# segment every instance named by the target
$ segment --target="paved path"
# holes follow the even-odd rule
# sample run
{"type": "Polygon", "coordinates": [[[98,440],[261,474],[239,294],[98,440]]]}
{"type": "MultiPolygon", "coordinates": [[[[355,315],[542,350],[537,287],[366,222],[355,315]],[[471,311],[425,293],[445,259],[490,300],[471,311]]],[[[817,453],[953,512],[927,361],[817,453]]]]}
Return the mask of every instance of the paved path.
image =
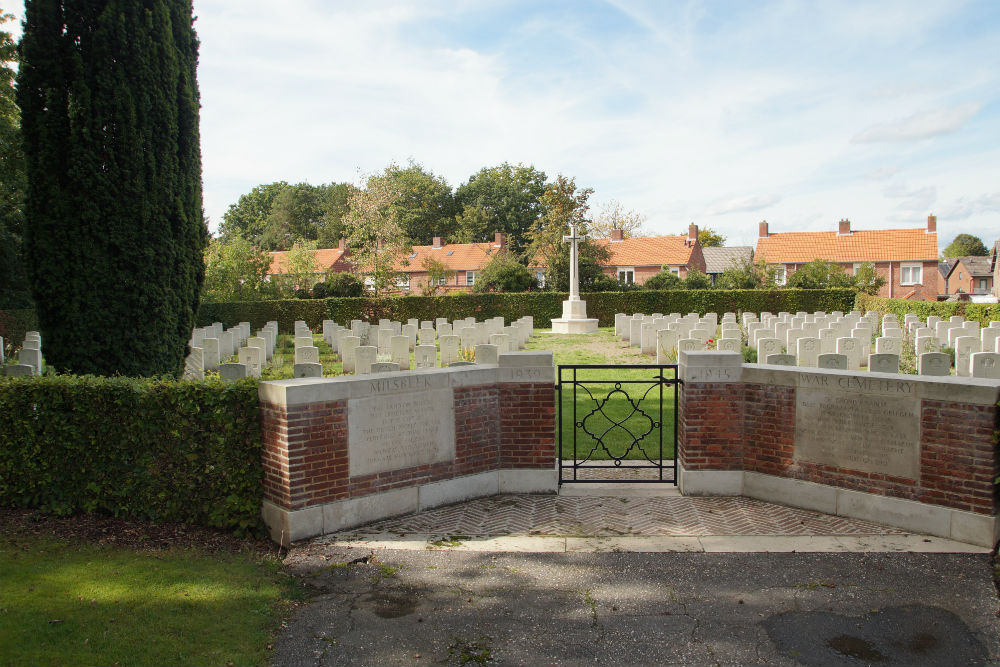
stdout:
{"type": "Polygon", "coordinates": [[[770,665],[935,665],[1000,664],[1000,632],[991,558],[986,550],[872,524],[741,498],[684,498],[661,486],[621,485],[626,488],[581,485],[558,496],[498,496],[446,507],[300,543],[290,550],[286,565],[316,589],[317,596],[288,622],[276,646],[274,665],[770,665]]]}

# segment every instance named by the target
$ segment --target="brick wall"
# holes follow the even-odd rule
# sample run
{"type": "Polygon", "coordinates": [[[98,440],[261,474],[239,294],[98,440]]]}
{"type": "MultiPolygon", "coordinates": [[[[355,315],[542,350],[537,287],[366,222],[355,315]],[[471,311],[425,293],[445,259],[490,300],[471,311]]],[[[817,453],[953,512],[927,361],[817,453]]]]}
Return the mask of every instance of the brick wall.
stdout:
{"type": "Polygon", "coordinates": [[[502,384],[499,395],[500,433],[500,466],[507,469],[524,468],[542,468],[553,465],[555,461],[555,393],[553,384],[545,383],[502,384]]]}
{"type": "MultiPolygon", "coordinates": [[[[768,371],[777,379],[774,384],[758,382],[685,382],[679,403],[680,465],[689,471],[747,471],[930,504],[985,515],[995,515],[1000,509],[1000,496],[993,482],[1000,474],[1000,458],[994,438],[1000,425],[996,403],[997,387],[978,385],[963,387],[959,378],[946,378],[934,389],[930,388],[936,379],[923,378],[928,384],[920,391],[942,396],[951,393],[958,399],[973,390],[984,394],[973,399],[951,401],[924,396],[919,399],[919,475],[912,479],[795,459],[796,387],[787,385],[794,370],[768,371]]],[[[816,373],[818,369],[801,369],[816,373]]]]}

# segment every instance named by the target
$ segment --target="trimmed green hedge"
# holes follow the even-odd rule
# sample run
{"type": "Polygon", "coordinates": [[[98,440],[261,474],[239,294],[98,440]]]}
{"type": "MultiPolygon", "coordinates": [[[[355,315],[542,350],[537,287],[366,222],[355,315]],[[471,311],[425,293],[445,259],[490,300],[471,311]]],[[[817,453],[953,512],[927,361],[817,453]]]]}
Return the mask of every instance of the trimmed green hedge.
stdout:
{"type": "Polygon", "coordinates": [[[11,344],[19,347],[24,341],[25,331],[38,330],[38,321],[36,313],[33,309],[0,311],[0,337],[4,338],[4,345],[11,344]]]}
{"type": "MultiPolygon", "coordinates": [[[[341,324],[357,319],[371,322],[383,318],[405,321],[411,318],[430,320],[440,317],[452,320],[474,316],[480,320],[501,316],[508,322],[527,314],[533,315],[536,328],[551,327],[551,319],[560,317],[567,293],[547,292],[456,294],[434,296],[410,296],[272,300],[267,301],[202,303],[196,319],[196,326],[205,326],[219,320],[228,328],[247,320],[255,331],[270,321],[278,321],[281,332],[291,332],[295,320],[303,320],[316,331],[325,319],[332,319],[341,324]]],[[[580,296],[587,301],[588,315],[599,319],[600,326],[613,326],[615,313],[690,312],[779,312],[852,310],[856,293],[849,289],[802,290],[798,289],[726,290],[636,290],[632,291],[587,293],[580,296]]],[[[18,322],[25,321],[36,327],[32,311],[0,311],[0,328],[6,315],[15,315],[18,322]]]]}
{"type": "Polygon", "coordinates": [[[323,300],[307,299],[288,299],[246,302],[214,302],[202,303],[196,317],[196,326],[203,327],[217,321],[222,323],[228,328],[236,325],[242,321],[249,321],[254,331],[261,328],[269,321],[277,321],[281,332],[293,332],[295,320],[304,320],[311,329],[315,330],[322,325],[322,321],[328,318],[327,306],[323,300]]]}
{"type": "Polygon", "coordinates": [[[984,327],[988,326],[990,321],[1000,321],[1000,304],[962,302],[914,301],[902,299],[891,299],[859,294],[855,303],[855,309],[865,312],[871,310],[879,311],[884,314],[889,313],[895,314],[901,318],[907,314],[916,314],[924,320],[931,315],[936,315],[945,319],[955,315],[963,316],[968,321],[977,321],[984,327]]]}
{"type": "Polygon", "coordinates": [[[80,512],[99,512],[158,521],[175,521],[221,528],[240,534],[264,534],[260,513],[263,489],[257,383],[253,379],[227,384],[218,379],[201,382],[85,376],[56,376],[0,379],[0,505],[31,507],[62,515],[80,512]]]}

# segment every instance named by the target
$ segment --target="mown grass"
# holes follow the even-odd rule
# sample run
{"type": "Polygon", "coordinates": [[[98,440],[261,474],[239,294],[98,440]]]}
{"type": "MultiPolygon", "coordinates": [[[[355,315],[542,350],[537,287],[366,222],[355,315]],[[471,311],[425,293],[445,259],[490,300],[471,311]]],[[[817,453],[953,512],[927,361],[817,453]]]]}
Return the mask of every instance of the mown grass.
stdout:
{"type": "MultiPolygon", "coordinates": [[[[655,364],[655,358],[646,356],[616,340],[612,328],[602,328],[597,334],[580,335],[537,334],[528,344],[528,349],[553,350],[555,365],[616,365],[614,369],[580,369],[575,372],[576,381],[587,381],[585,385],[571,385],[575,375],[571,369],[564,369],[557,381],[566,386],[559,395],[562,431],[560,454],[563,459],[583,459],[604,461],[624,456],[627,460],[669,459],[674,457],[674,409],[675,393],[672,387],[664,386],[662,390],[662,417],[660,411],[661,396],[655,369],[629,369],[636,364],[655,364]],[[634,438],[646,434],[635,448],[629,450],[634,438]],[[576,448],[574,452],[574,430],[576,434],[576,448]],[[587,431],[577,427],[582,422],[587,431]]],[[[672,378],[674,374],[667,372],[664,377],[672,378]]]]}
{"type": "Polygon", "coordinates": [[[290,576],[281,572],[279,559],[241,554],[208,554],[188,549],[146,552],[81,543],[48,536],[6,536],[0,548],[0,665],[266,665],[283,608],[298,594],[290,576]]]}

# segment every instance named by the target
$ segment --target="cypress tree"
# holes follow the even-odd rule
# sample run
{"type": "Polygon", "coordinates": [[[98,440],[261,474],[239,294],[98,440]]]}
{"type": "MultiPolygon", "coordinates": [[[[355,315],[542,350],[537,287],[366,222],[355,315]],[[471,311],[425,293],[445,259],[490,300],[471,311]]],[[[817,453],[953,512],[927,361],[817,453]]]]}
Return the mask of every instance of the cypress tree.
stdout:
{"type": "Polygon", "coordinates": [[[198,45],[190,0],[26,0],[18,85],[26,163],[25,255],[40,324],[46,362],[60,370],[105,375],[151,376],[181,371],[204,275],[203,250],[208,239],[202,212],[198,93],[196,75],[198,45]]]}

